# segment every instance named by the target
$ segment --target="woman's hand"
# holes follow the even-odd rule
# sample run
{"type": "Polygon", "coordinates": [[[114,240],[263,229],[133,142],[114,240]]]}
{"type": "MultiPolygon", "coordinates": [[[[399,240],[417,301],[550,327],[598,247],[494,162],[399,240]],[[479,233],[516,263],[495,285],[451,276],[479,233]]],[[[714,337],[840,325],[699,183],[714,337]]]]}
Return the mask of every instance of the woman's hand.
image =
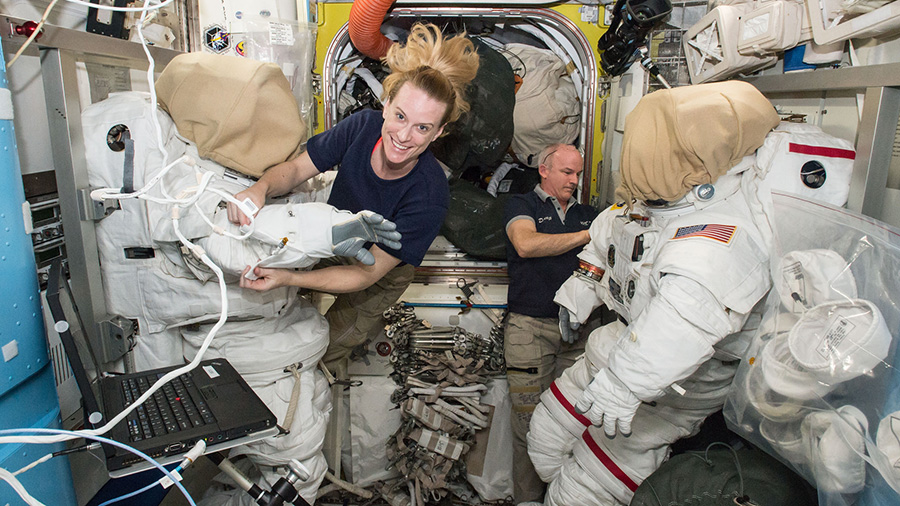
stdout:
{"type": "MultiPolygon", "coordinates": [[[[262,208],[265,204],[266,190],[264,186],[257,183],[249,188],[234,195],[235,199],[239,201],[243,201],[249,198],[257,208],[257,210],[262,208]]],[[[250,218],[232,202],[227,202],[227,213],[229,221],[238,225],[250,225],[250,218]]]]}
{"type": "Polygon", "coordinates": [[[239,281],[239,287],[246,288],[258,291],[267,291],[276,288],[289,285],[291,278],[291,271],[284,269],[274,269],[259,267],[253,268],[253,275],[257,279],[249,279],[246,277],[251,268],[248,265],[241,274],[239,281]]]}

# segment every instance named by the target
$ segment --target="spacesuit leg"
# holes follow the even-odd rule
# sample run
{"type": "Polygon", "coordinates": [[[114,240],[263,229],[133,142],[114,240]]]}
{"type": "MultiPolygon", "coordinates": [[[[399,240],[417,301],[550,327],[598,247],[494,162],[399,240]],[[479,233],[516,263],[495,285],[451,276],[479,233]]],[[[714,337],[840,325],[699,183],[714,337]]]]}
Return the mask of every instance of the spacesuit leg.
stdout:
{"type": "Polygon", "coordinates": [[[570,500],[583,494],[600,498],[600,504],[629,504],[637,486],[661,465],[669,455],[671,443],[696,434],[706,417],[721,408],[737,365],[712,359],[702,365],[692,377],[682,383],[688,390],[685,396],[672,392],[653,403],[643,403],[639,408],[633,421],[631,437],[608,438],[601,427],[589,426],[572,448],[573,462],[567,462],[548,491],[548,504],[573,504],[570,500]],[[576,486],[585,486],[586,490],[574,491],[576,486]]]}
{"type": "Polygon", "coordinates": [[[575,412],[574,407],[575,403],[598,370],[597,364],[605,364],[609,353],[624,325],[617,320],[594,331],[587,340],[585,354],[570,367],[565,370],[541,395],[540,402],[533,412],[527,437],[528,453],[538,475],[545,482],[552,482],[560,473],[564,464],[570,459],[573,446],[590,423],[587,418],[575,412]]]}
{"type": "MultiPolygon", "coordinates": [[[[360,291],[346,294],[339,294],[325,315],[330,329],[330,343],[323,360],[330,369],[334,370],[338,362],[349,357],[353,348],[365,342],[370,333],[380,328],[383,313],[388,307],[397,302],[402,294],[411,283],[414,275],[414,266],[404,264],[393,269],[370,287],[360,291]]],[[[318,263],[316,268],[325,267],[343,261],[339,259],[330,259],[318,263]]]]}

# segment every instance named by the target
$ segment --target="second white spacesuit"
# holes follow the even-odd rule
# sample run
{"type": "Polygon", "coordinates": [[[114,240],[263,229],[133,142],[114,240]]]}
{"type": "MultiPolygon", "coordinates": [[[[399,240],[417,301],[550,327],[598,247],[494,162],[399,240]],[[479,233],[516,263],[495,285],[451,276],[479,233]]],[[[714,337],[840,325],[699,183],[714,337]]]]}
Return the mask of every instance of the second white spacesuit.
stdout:
{"type": "Polygon", "coordinates": [[[563,374],[543,395],[534,414],[528,436],[529,453],[541,478],[550,483],[544,504],[628,504],[637,486],[668,457],[670,443],[696,432],[705,418],[722,406],[746,342],[742,336],[755,307],[771,286],[768,258],[773,234],[767,220],[771,210],[752,155],[779,119],[764,97],[749,84],[727,82],[662,91],[646,96],[627,120],[622,167],[624,196],[638,200],[632,206],[616,205],[602,212],[591,226],[591,242],[579,255],[582,267],[560,287],[555,299],[572,323],[583,322],[595,307],[605,304],[619,314],[621,320],[595,330],[588,340],[585,356],[563,374]]]}

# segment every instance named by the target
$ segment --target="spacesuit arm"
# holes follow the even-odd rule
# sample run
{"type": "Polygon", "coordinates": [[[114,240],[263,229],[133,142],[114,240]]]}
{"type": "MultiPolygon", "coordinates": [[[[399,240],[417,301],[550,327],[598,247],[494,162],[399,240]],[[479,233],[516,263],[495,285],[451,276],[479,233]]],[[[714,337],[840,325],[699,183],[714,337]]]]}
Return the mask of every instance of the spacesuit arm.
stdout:
{"type": "Polygon", "coordinates": [[[614,206],[603,211],[592,223],[589,229],[591,240],[578,255],[579,261],[579,267],[561,286],[557,291],[554,298],[554,302],[569,312],[569,321],[573,323],[584,323],[593,311],[604,303],[602,298],[605,292],[605,286],[602,282],[607,265],[606,260],[606,253],[609,243],[610,222],[616,214],[621,212],[619,208],[614,206]]]}
{"type": "Polygon", "coordinates": [[[662,278],[658,293],[639,316],[619,337],[610,354],[608,366],[600,369],[585,389],[575,406],[576,411],[583,413],[596,425],[602,425],[607,436],[614,437],[617,431],[626,437],[630,435],[632,420],[642,401],[651,401],[663,396],[668,387],[694,373],[700,365],[713,355],[713,347],[720,339],[740,329],[743,318],[723,307],[710,292],[697,283],[685,277],[670,275],[662,278]]]}
{"type": "MultiPolygon", "coordinates": [[[[250,238],[240,241],[215,233],[206,238],[202,245],[212,259],[225,270],[234,274],[241,272],[247,265],[274,268],[301,268],[310,266],[320,259],[335,256],[344,256],[355,258],[365,265],[375,264],[375,258],[364,246],[369,243],[381,243],[393,248],[399,248],[400,235],[393,223],[374,213],[367,211],[352,213],[340,210],[324,203],[305,203],[301,204],[275,204],[267,206],[259,211],[250,238]]],[[[220,210],[214,217],[215,228],[237,234],[237,226],[229,222],[226,213],[220,210]]]]}
{"type": "Polygon", "coordinates": [[[711,292],[698,283],[686,277],[674,275],[666,275],[660,279],[658,292],[651,300],[643,312],[631,323],[626,334],[620,337],[610,354],[609,369],[630,390],[642,401],[651,401],[663,396],[669,386],[688,377],[696,371],[699,366],[714,354],[713,346],[726,336],[740,330],[744,316],[725,308],[711,292]]]}

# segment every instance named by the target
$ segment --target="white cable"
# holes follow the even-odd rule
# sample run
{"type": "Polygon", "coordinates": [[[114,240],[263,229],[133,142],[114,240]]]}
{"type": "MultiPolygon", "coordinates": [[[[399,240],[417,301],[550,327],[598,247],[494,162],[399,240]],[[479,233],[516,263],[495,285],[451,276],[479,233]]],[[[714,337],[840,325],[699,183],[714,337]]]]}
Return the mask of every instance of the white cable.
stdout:
{"type": "MultiPolygon", "coordinates": [[[[72,439],[82,437],[109,444],[126,450],[140,457],[161,471],[174,482],[175,486],[179,489],[191,506],[196,506],[195,502],[183,485],[176,479],[174,475],[157,461],[144,453],[126,444],[100,436],[83,434],[84,431],[73,432],[59,429],[39,428],[13,428],[11,429],[0,429],[0,443],[51,443],[57,441],[50,441],[51,436],[14,436],[10,434],[25,433],[50,434],[67,435],[61,440],[72,439]]],[[[0,478],[4,478],[3,473],[10,473],[7,470],[0,468],[0,478]]],[[[36,501],[28,504],[38,506],[43,504],[36,501]]],[[[13,481],[18,484],[18,480],[13,477],[13,481]]],[[[23,486],[22,491],[28,495],[23,486]]],[[[20,497],[26,498],[20,492],[20,497]]]]}
{"type": "Polygon", "coordinates": [[[6,65],[6,68],[9,69],[31,43],[40,35],[42,28],[46,21],[52,9],[59,0],[53,0],[46,8],[42,16],[33,32],[26,40],[6,65]]]}
{"type": "Polygon", "coordinates": [[[107,10],[117,12],[140,12],[145,13],[149,11],[160,9],[167,6],[175,0],[165,0],[161,3],[151,3],[150,0],[145,0],[144,7],[118,7],[107,5],[94,4],[81,0],[67,0],[68,2],[87,7],[102,10],[107,10]],[[152,4],[149,7],[148,4],[152,4]]]}
{"type": "Polygon", "coordinates": [[[53,453],[48,453],[30,464],[11,474],[15,476],[23,473],[33,468],[40,464],[49,460],[53,457],[53,453]]]}
{"type": "MultiPolygon", "coordinates": [[[[172,163],[164,166],[163,169],[140,189],[130,193],[119,193],[119,188],[102,188],[93,190],[90,195],[92,200],[98,201],[106,199],[119,199],[138,198],[145,194],[157,184],[165,174],[169,172],[174,166],[180,163],[195,164],[193,158],[187,155],[183,155],[172,163]]],[[[169,200],[164,200],[153,197],[148,197],[147,200],[162,203],[169,203],[169,200]]]]}
{"type": "Polygon", "coordinates": [[[216,233],[241,241],[245,240],[251,236],[255,228],[255,217],[251,209],[228,193],[215,188],[208,188],[209,191],[219,196],[225,200],[235,204],[250,220],[246,234],[238,235],[227,232],[218,227],[207,217],[198,204],[194,204],[195,210],[196,208],[200,216],[216,233]]]}
{"type": "MultiPolygon", "coordinates": [[[[150,84],[149,89],[151,104],[151,120],[157,135],[157,144],[163,157],[163,164],[166,164],[168,157],[168,153],[163,142],[161,126],[156,112],[158,107],[158,99],[154,85],[155,71],[155,61],[149,51],[148,46],[144,37],[142,27],[147,13],[145,10],[142,14],[137,27],[138,31],[138,36],[148,60],[147,79],[150,84]]],[[[160,191],[166,197],[170,197],[164,185],[160,183],[160,191]]],[[[145,0],[145,4],[150,0],[145,0]]]]}
{"type": "MultiPolygon", "coordinates": [[[[174,0],[167,0],[161,4],[153,5],[148,7],[149,0],[145,2],[145,6],[140,8],[130,8],[93,4],[79,0],[66,0],[73,3],[91,8],[121,12],[140,12],[145,13],[149,11],[155,11],[170,4],[174,0]]],[[[5,68],[9,69],[25,50],[40,34],[41,30],[47,19],[51,11],[59,0],[53,0],[47,7],[33,32],[14,55],[7,64],[5,68]]]]}
{"type": "MultiPolygon", "coordinates": [[[[42,436],[31,437],[29,442],[38,443],[46,443],[59,442],[80,437],[87,437],[104,434],[121,421],[133,410],[144,402],[166,383],[178,376],[192,370],[198,365],[209,346],[213,338],[227,320],[228,306],[227,291],[223,272],[208,256],[203,249],[189,241],[181,232],[178,225],[180,208],[177,206],[173,208],[173,226],[176,234],[181,242],[205,264],[215,272],[219,283],[222,308],[219,319],[207,335],[193,360],[188,364],[165,374],[160,378],[143,394],[121,412],[100,428],[77,431],[72,431],[70,435],[42,436]]],[[[12,442],[18,442],[6,437],[0,436],[0,444],[12,442]]]]}
{"type": "Polygon", "coordinates": [[[25,502],[29,506],[45,506],[44,504],[29,494],[22,484],[15,477],[15,476],[6,469],[0,468],[0,478],[8,483],[25,502]]]}

